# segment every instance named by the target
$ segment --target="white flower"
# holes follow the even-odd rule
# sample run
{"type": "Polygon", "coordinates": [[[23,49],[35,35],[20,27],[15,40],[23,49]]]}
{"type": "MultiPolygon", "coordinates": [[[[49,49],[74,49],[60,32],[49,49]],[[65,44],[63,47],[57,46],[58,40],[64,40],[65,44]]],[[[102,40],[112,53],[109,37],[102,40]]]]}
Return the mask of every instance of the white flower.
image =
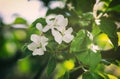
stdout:
{"type": "Polygon", "coordinates": [[[68,19],[66,17],[65,19],[63,15],[58,15],[54,18],[46,18],[46,20],[47,24],[43,30],[43,32],[46,32],[50,29],[55,29],[55,28],[60,31],[61,31],[62,27],[66,27],[68,23],[68,19]]]}
{"type": "Polygon", "coordinates": [[[36,55],[43,55],[44,53],[45,50],[46,52],[46,45],[49,43],[47,42],[48,40],[49,39],[44,36],[40,36],[35,34],[33,34],[32,33],[31,38],[32,43],[27,46],[29,50],[33,51],[33,53],[31,54],[36,55]]]}
{"type": "Polygon", "coordinates": [[[43,28],[41,27],[43,27],[41,23],[37,23],[36,26],[36,27],[39,31],[43,32],[43,28]]]}
{"type": "Polygon", "coordinates": [[[72,3],[68,3],[67,6],[69,10],[74,10],[75,8],[76,7],[72,6],[72,3]]]}
{"type": "Polygon", "coordinates": [[[100,25],[100,21],[102,20],[99,19],[95,19],[95,23],[98,25],[100,25]]]}
{"type": "Polygon", "coordinates": [[[96,45],[92,44],[87,47],[90,48],[94,53],[98,52],[96,51],[101,49],[96,45]]]}
{"type": "Polygon", "coordinates": [[[93,36],[88,30],[87,32],[87,36],[88,36],[90,40],[93,40],[93,36]]]}
{"type": "Polygon", "coordinates": [[[120,22],[115,22],[115,25],[116,23],[118,30],[120,27],[120,22]]]}
{"type": "Polygon", "coordinates": [[[100,17],[103,16],[103,13],[99,13],[98,15],[98,11],[101,10],[102,10],[102,9],[105,4],[105,3],[99,0],[96,0],[96,2],[93,7],[93,16],[95,19],[95,23],[98,25],[100,25],[100,17]]]}
{"type": "Polygon", "coordinates": [[[73,40],[74,36],[70,34],[74,31],[72,30],[74,29],[70,28],[66,30],[64,27],[63,29],[60,30],[62,31],[58,31],[54,29],[52,29],[52,35],[54,36],[55,40],[58,44],[61,44],[62,42],[63,41],[67,43],[71,42],[73,40]]]}
{"type": "Polygon", "coordinates": [[[74,37],[74,36],[70,34],[74,31],[72,30],[74,29],[70,28],[66,30],[66,27],[68,23],[68,19],[66,17],[65,19],[63,15],[58,15],[53,18],[49,17],[51,18],[46,18],[47,25],[43,28],[42,29],[42,24],[38,23],[37,25],[36,23],[36,28],[41,31],[43,32],[47,32],[50,28],[52,32],[52,34],[54,37],[55,41],[59,44],[63,43],[61,42],[63,41],[67,43],[71,42],[74,37]]]}

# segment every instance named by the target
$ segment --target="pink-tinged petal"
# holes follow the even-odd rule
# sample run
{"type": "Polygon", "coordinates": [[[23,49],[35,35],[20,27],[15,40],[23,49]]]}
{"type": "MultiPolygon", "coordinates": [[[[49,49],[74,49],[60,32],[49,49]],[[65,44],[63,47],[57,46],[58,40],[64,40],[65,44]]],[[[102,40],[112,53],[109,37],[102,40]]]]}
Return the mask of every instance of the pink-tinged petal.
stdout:
{"type": "Polygon", "coordinates": [[[96,45],[92,44],[89,46],[87,47],[90,48],[94,53],[98,52],[96,51],[101,49],[96,45]]]}
{"type": "Polygon", "coordinates": [[[68,24],[68,19],[66,18],[62,20],[59,24],[59,26],[64,26],[65,28],[68,24]]]}
{"type": "Polygon", "coordinates": [[[47,25],[49,25],[53,24],[53,20],[50,19],[55,17],[47,17],[46,19],[47,25]]]}
{"type": "Polygon", "coordinates": [[[43,44],[42,47],[43,50],[46,51],[46,46],[48,43],[47,42],[43,44]]]}
{"type": "Polygon", "coordinates": [[[44,52],[42,48],[38,48],[40,49],[35,49],[32,54],[34,55],[32,56],[37,55],[44,55],[44,52]]]}
{"type": "Polygon", "coordinates": [[[36,28],[40,31],[42,31],[42,24],[41,23],[37,23],[36,26],[36,28]]]}
{"type": "Polygon", "coordinates": [[[48,38],[44,37],[46,36],[41,36],[41,42],[45,42],[44,43],[48,41],[48,38]]]}
{"type": "Polygon", "coordinates": [[[59,44],[63,43],[62,42],[62,36],[59,31],[57,31],[53,29],[52,30],[52,34],[54,37],[55,41],[59,44]]]}
{"type": "Polygon", "coordinates": [[[70,34],[74,31],[73,30],[72,28],[68,28],[65,32],[65,34],[70,34]]]}
{"type": "Polygon", "coordinates": [[[67,34],[63,36],[63,41],[67,43],[71,42],[73,40],[74,36],[70,34],[67,34]]]}
{"type": "Polygon", "coordinates": [[[38,42],[39,44],[40,37],[36,34],[32,34],[31,36],[31,40],[37,44],[38,42]]]}
{"type": "Polygon", "coordinates": [[[56,21],[58,26],[64,26],[64,27],[68,25],[68,19],[66,17],[65,19],[63,15],[59,15],[57,16],[56,17],[56,21]]]}
{"type": "Polygon", "coordinates": [[[33,51],[39,46],[35,43],[33,42],[27,46],[29,50],[33,51]]]}
{"type": "Polygon", "coordinates": [[[43,28],[43,32],[47,32],[50,28],[51,30],[51,26],[47,25],[43,28]]]}
{"type": "Polygon", "coordinates": [[[66,26],[68,25],[68,19],[66,17],[63,24],[66,26]]]}
{"type": "Polygon", "coordinates": [[[46,47],[48,43],[49,42],[44,42],[46,43],[42,44],[42,48],[45,52],[46,51],[46,47]]]}
{"type": "Polygon", "coordinates": [[[56,27],[57,30],[61,32],[64,32],[65,31],[65,27],[63,26],[60,26],[56,27]]]}
{"type": "Polygon", "coordinates": [[[49,39],[44,36],[41,36],[41,41],[42,47],[46,52],[46,50],[45,46],[49,43],[47,42],[48,40],[49,39]]]}
{"type": "Polygon", "coordinates": [[[58,21],[59,20],[64,20],[64,16],[62,15],[57,15],[55,19],[58,21]]]}

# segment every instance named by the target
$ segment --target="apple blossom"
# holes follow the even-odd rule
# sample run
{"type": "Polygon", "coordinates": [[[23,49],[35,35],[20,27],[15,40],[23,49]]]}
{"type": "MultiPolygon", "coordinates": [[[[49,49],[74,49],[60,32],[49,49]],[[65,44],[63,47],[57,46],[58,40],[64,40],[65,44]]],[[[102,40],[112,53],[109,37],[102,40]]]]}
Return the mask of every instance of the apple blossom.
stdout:
{"type": "Polygon", "coordinates": [[[55,40],[58,44],[61,44],[62,42],[63,41],[67,43],[71,42],[72,41],[74,37],[71,33],[73,32],[73,29],[71,28],[67,29],[68,30],[64,29],[60,31],[58,31],[54,29],[52,29],[52,35],[54,36],[55,40]]]}
{"type": "Polygon", "coordinates": [[[94,53],[98,52],[96,51],[101,49],[96,45],[92,44],[91,44],[87,47],[90,48],[94,53]]]}
{"type": "Polygon", "coordinates": [[[45,50],[46,52],[46,45],[49,43],[47,42],[48,40],[49,39],[44,36],[40,36],[35,34],[33,34],[32,33],[31,38],[32,43],[27,46],[29,50],[33,51],[33,53],[31,54],[36,55],[43,55],[44,53],[45,50]]]}
{"type": "Polygon", "coordinates": [[[36,27],[39,31],[43,32],[43,28],[41,27],[43,27],[41,23],[37,23],[36,26],[36,27]]]}
{"type": "Polygon", "coordinates": [[[66,27],[68,23],[68,19],[66,17],[65,19],[63,15],[58,15],[54,18],[46,18],[47,25],[44,27],[43,32],[46,32],[50,29],[56,29],[60,31],[62,28],[62,27],[66,27]]]}

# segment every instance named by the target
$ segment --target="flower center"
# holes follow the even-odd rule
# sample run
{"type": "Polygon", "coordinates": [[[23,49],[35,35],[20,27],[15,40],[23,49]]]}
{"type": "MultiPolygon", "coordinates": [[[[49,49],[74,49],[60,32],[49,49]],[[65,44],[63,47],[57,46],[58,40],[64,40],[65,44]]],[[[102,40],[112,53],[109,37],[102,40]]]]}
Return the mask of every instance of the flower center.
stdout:
{"type": "Polygon", "coordinates": [[[40,42],[37,47],[37,49],[42,48],[42,44],[40,42]]]}

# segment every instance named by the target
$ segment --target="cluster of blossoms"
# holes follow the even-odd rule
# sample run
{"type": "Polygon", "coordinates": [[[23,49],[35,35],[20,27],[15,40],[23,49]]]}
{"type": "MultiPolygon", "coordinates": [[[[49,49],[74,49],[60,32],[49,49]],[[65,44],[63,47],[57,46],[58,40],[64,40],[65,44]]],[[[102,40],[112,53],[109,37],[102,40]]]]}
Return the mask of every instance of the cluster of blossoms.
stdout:
{"type": "Polygon", "coordinates": [[[47,39],[44,35],[43,37],[43,33],[47,32],[49,30],[51,30],[51,32],[55,40],[58,44],[61,44],[62,42],[63,41],[67,43],[69,43],[73,40],[74,36],[71,34],[73,31],[73,29],[71,27],[67,29],[66,27],[68,24],[68,20],[66,17],[65,19],[63,15],[58,15],[54,18],[46,18],[46,21],[47,25],[43,28],[42,24],[41,23],[37,23],[36,26],[37,29],[42,32],[42,34],[38,35],[37,34],[33,34],[31,35],[31,39],[32,43],[28,45],[28,49],[32,51],[33,51],[33,55],[43,55],[44,53],[45,50],[46,52],[46,46],[48,43],[48,37],[47,39]]]}
{"type": "Polygon", "coordinates": [[[98,45],[91,44],[87,47],[90,49],[95,53],[99,50],[101,49],[97,46],[98,45]]]}
{"type": "Polygon", "coordinates": [[[94,4],[93,11],[93,15],[95,19],[95,23],[98,25],[100,25],[100,20],[101,22],[100,18],[103,14],[104,13],[99,13],[99,16],[97,12],[100,10],[102,10],[103,6],[104,6],[104,2],[100,1],[101,0],[96,0],[96,3],[94,4]]]}

